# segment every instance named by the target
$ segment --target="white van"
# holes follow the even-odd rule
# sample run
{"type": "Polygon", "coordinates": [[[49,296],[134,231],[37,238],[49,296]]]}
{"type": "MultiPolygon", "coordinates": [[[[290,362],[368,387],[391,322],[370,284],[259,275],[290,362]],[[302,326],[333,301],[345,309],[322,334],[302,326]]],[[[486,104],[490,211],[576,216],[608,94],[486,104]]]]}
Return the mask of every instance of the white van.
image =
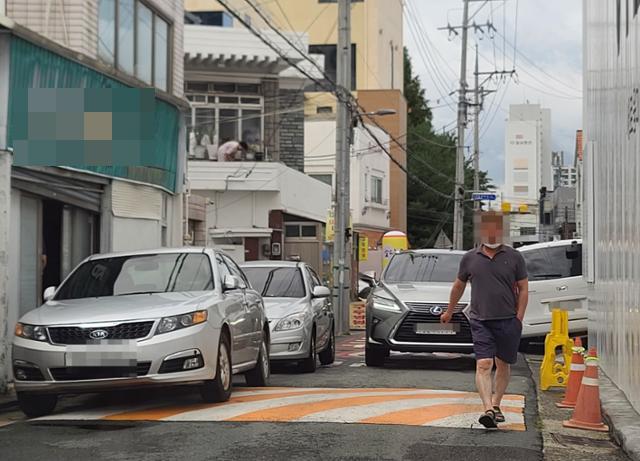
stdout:
{"type": "Polygon", "coordinates": [[[556,299],[572,300],[569,312],[569,331],[572,336],[586,334],[588,316],[586,303],[587,285],[582,276],[582,241],[577,239],[541,243],[517,248],[521,252],[526,262],[529,280],[529,302],[524,320],[522,337],[526,340],[536,337],[543,337],[550,331],[551,323],[551,314],[549,304],[544,303],[545,300],[556,299]]]}

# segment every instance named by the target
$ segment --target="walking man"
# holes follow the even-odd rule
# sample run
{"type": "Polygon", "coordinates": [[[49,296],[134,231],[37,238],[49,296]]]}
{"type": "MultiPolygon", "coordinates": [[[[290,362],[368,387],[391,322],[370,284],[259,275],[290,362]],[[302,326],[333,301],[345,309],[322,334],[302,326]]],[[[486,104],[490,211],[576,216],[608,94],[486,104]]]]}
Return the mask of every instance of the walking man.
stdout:
{"type": "Polygon", "coordinates": [[[441,322],[446,323],[450,322],[456,306],[465,290],[467,282],[471,283],[471,303],[469,315],[476,362],[476,386],[482,400],[485,412],[479,417],[479,422],[487,428],[496,428],[498,423],[505,421],[500,405],[510,379],[510,365],[516,363],[522,328],[522,324],[528,300],[528,282],[525,262],[520,252],[502,243],[503,235],[502,215],[488,211],[481,216],[479,225],[480,245],[466,253],[461,261],[457,277],[452,288],[447,311],[441,315],[441,322]],[[496,367],[495,380],[495,390],[493,390],[492,373],[494,363],[496,367]]]}

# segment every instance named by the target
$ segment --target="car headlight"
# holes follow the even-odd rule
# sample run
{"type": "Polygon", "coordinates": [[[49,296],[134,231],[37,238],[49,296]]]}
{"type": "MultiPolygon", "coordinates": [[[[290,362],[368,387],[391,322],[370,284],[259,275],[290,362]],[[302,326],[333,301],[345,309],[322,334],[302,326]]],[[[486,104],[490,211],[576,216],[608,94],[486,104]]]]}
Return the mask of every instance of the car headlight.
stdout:
{"type": "Polygon", "coordinates": [[[376,309],[395,312],[401,312],[401,308],[394,300],[375,295],[373,297],[373,307],[376,309]]]}
{"type": "Polygon", "coordinates": [[[165,317],[161,319],[156,333],[165,333],[173,331],[195,325],[205,322],[208,318],[208,314],[206,310],[202,310],[181,315],[165,317]]]}
{"type": "Polygon", "coordinates": [[[275,330],[277,331],[292,330],[300,328],[304,325],[304,322],[306,315],[303,311],[298,313],[292,314],[280,320],[276,325],[275,330]]]}
{"type": "Polygon", "coordinates": [[[23,338],[28,339],[39,341],[48,341],[48,337],[47,335],[46,328],[42,326],[37,326],[26,324],[21,323],[17,323],[15,327],[15,335],[23,338]]]}

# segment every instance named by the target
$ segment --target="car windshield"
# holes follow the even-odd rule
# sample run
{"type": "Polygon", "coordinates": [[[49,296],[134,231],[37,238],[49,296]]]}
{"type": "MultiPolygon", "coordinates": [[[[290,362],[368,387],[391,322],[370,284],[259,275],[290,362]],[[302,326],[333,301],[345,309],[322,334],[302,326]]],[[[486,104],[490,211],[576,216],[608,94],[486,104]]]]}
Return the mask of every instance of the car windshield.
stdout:
{"type": "Polygon", "coordinates": [[[210,262],[207,255],[199,253],[172,253],[114,257],[88,261],[79,266],[62,286],[54,299],[60,300],[153,293],[174,292],[187,292],[212,290],[214,285],[210,262]]]}
{"type": "Polygon", "coordinates": [[[305,296],[305,290],[301,272],[299,268],[293,267],[245,267],[243,269],[247,276],[253,288],[259,292],[264,297],[276,297],[301,298],[305,296]]]}
{"type": "Polygon", "coordinates": [[[383,278],[385,282],[395,283],[402,282],[445,282],[449,283],[454,281],[457,275],[460,262],[463,256],[462,254],[440,253],[430,253],[409,252],[397,254],[393,257],[386,270],[383,278]]]}

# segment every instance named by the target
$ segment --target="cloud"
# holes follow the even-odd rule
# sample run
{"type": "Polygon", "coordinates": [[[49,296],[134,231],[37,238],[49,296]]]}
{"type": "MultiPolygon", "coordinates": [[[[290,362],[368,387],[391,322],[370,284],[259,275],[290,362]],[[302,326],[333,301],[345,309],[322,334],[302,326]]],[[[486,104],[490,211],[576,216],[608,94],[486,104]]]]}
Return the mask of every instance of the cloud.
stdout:
{"type": "MultiPolygon", "coordinates": [[[[504,131],[509,105],[524,102],[539,103],[552,111],[552,149],[565,151],[566,162],[572,159],[575,139],[575,131],[582,128],[582,7],[580,0],[509,0],[484,3],[472,3],[471,14],[483,5],[473,19],[479,25],[491,20],[499,33],[492,38],[469,32],[468,85],[473,86],[474,47],[477,42],[481,54],[480,71],[507,70],[516,69],[518,79],[487,82],[486,88],[498,91],[487,97],[481,117],[481,168],[487,169],[495,184],[501,185],[504,177],[504,131]],[[513,44],[517,45],[519,52],[514,56],[513,44]]],[[[445,106],[434,109],[434,126],[439,129],[455,129],[457,94],[448,95],[459,87],[461,44],[459,36],[451,36],[438,28],[448,25],[459,26],[462,18],[462,2],[450,0],[406,0],[405,42],[432,106],[445,106]]],[[[472,139],[465,139],[465,145],[472,145],[472,139]]]]}

